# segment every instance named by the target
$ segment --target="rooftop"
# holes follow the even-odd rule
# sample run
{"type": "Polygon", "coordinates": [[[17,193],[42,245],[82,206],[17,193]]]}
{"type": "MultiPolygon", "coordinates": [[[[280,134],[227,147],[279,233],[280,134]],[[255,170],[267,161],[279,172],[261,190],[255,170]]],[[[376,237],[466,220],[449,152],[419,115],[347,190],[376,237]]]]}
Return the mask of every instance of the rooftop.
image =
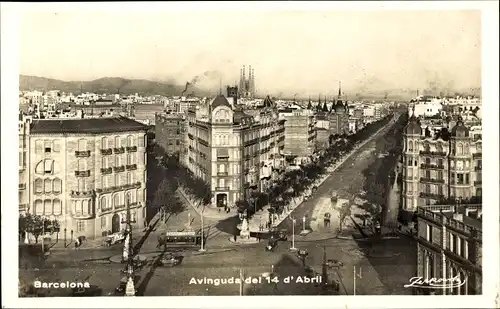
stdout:
{"type": "Polygon", "coordinates": [[[146,131],[147,126],[134,120],[124,117],[112,117],[108,118],[73,119],[41,120],[34,120],[31,125],[31,133],[34,134],[61,133],[71,133],[75,134],[82,133],[94,134],[103,133],[133,131],[146,131]]]}

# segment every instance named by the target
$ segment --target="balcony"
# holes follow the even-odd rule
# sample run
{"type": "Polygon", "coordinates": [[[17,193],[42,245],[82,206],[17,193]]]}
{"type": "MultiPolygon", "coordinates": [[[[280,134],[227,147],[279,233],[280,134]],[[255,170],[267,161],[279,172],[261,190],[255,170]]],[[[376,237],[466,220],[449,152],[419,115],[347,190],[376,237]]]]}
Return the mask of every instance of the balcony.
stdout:
{"type": "Polygon", "coordinates": [[[229,187],[216,187],[215,190],[218,191],[228,191],[229,189],[229,187]]]}
{"type": "Polygon", "coordinates": [[[71,198],[88,198],[93,196],[94,194],[93,190],[84,191],[80,191],[72,190],[70,193],[71,198]]]}
{"type": "Polygon", "coordinates": [[[100,170],[102,175],[104,175],[111,174],[113,169],[110,167],[108,168],[101,168],[100,170]]]}
{"type": "Polygon", "coordinates": [[[90,170],[85,170],[87,171],[75,171],[75,176],[78,177],[89,177],[90,175],[90,170]]]}
{"type": "Polygon", "coordinates": [[[429,164],[421,164],[421,168],[426,169],[444,169],[444,166],[443,165],[429,164]]]}
{"type": "Polygon", "coordinates": [[[427,151],[428,150],[424,151],[419,151],[420,155],[437,156],[446,156],[446,152],[431,151],[427,151]]]}
{"type": "Polygon", "coordinates": [[[137,146],[128,146],[130,147],[126,147],[126,151],[129,152],[137,152],[137,146]]]}
{"type": "Polygon", "coordinates": [[[194,138],[194,136],[192,134],[188,133],[188,135],[189,139],[193,140],[194,138]]]}
{"type": "Polygon", "coordinates": [[[482,185],[482,180],[477,180],[479,181],[474,181],[474,185],[479,186],[477,185],[482,185]]]}
{"type": "Polygon", "coordinates": [[[141,182],[135,182],[137,183],[128,184],[117,186],[113,186],[104,188],[100,188],[96,189],[96,193],[101,194],[112,193],[114,192],[126,190],[126,189],[139,188],[141,187],[141,182]]]}
{"type": "Polygon", "coordinates": [[[217,176],[219,176],[223,177],[228,176],[228,172],[217,172],[217,176]]]}
{"type": "Polygon", "coordinates": [[[85,150],[87,151],[75,151],[75,156],[81,158],[86,157],[90,157],[90,150],[85,150]]]}
{"type": "Polygon", "coordinates": [[[445,180],[443,179],[425,178],[421,177],[423,178],[420,178],[420,182],[424,182],[435,183],[444,184],[445,182],[445,180]]]}
{"type": "Polygon", "coordinates": [[[475,166],[474,170],[477,171],[482,171],[482,166],[475,166]]]}
{"type": "Polygon", "coordinates": [[[19,186],[19,190],[25,190],[26,188],[26,184],[25,183],[21,183],[17,186],[19,186]]]}
{"type": "Polygon", "coordinates": [[[482,153],[475,153],[472,155],[473,159],[481,159],[482,157],[482,153]]]}
{"type": "Polygon", "coordinates": [[[28,210],[28,204],[26,203],[22,203],[24,204],[19,204],[19,212],[27,212],[28,210]]]}
{"type": "Polygon", "coordinates": [[[83,220],[88,219],[90,219],[94,217],[94,214],[92,213],[72,213],[71,216],[75,219],[83,220]]]}
{"type": "Polygon", "coordinates": [[[107,148],[109,149],[101,149],[100,151],[101,155],[111,155],[113,153],[113,149],[111,148],[107,148]]]}
{"type": "Polygon", "coordinates": [[[113,167],[113,170],[115,173],[120,172],[126,171],[125,170],[125,166],[121,165],[123,166],[113,167]]]}
{"type": "Polygon", "coordinates": [[[446,197],[442,194],[433,193],[427,192],[422,192],[418,195],[422,198],[426,198],[438,200],[444,199],[446,197]]]}
{"type": "Polygon", "coordinates": [[[119,148],[114,148],[113,151],[115,154],[123,154],[125,152],[125,148],[123,147],[117,147],[119,148]]]}
{"type": "Polygon", "coordinates": [[[126,165],[126,170],[129,171],[133,170],[137,170],[137,164],[129,164],[131,165],[126,165]]]}

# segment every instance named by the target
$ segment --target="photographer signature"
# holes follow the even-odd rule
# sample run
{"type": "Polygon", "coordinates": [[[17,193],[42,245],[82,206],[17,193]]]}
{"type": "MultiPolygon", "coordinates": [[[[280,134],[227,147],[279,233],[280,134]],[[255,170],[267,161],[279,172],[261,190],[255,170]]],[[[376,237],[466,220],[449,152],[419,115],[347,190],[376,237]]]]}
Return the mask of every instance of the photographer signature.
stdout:
{"type": "Polygon", "coordinates": [[[451,278],[428,278],[424,279],[423,277],[413,277],[409,279],[410,283],[403,286],[406,288],[413,287],[433,289],[439,289],[456,288],[461,286],[465,284],[466,280],[462,281],[458,275],[451,278]]]}

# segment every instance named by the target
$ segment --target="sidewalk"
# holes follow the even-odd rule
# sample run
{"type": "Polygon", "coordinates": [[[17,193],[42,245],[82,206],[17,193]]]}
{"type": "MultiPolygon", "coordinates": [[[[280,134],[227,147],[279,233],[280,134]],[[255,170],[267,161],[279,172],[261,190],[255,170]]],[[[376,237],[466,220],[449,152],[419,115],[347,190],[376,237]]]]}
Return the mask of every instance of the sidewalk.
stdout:
{"type": "Polygon", "coordinates": [[[209,206],[205,206],[198,200],[186,193],[183,188],[179,187],[177,191],[182,198],[186,200],[190,207],[194,209],[199,216],[203,215],[204,219],[208,219],[223,220],[237,215],[233,209],[228,213],[224,212],[224,210],[219,208],[215,209],[209,206]]]}

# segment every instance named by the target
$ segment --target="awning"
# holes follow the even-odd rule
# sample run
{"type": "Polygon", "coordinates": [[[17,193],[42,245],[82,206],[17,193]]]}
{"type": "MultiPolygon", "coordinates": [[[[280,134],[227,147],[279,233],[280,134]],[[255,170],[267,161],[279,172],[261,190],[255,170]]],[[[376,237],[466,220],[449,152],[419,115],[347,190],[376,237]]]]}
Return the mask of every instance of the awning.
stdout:
{"type": "Polygon", "coordinates": [[[224,148],[221,148],[217,149],[217,157],[220,158],[228,158],[229,156],[228,149],[224,148]]]}

